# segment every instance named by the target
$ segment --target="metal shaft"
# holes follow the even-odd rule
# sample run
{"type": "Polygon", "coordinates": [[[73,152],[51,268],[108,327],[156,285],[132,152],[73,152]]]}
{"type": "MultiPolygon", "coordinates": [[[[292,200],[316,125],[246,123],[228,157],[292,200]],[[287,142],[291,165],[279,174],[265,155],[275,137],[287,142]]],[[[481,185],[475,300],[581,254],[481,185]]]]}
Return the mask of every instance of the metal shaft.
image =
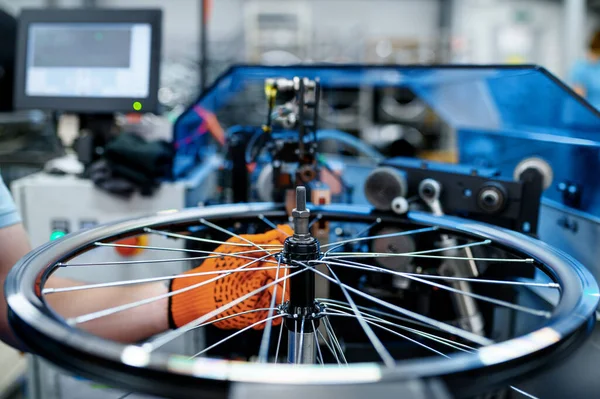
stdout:
{"type": "Polygon", "coordinates": [[[317,362],[316,353],[316,343],[312,332],[308,333],[304,333],[289,331],[288,334],[288,362],[295,364],[314,364],[317,362]]]}
{"type": "Polygon", "coordinates": [[[306,188],[302,186],[296,187],[296,208],[292,212],[294,223],[294,238],[299,241],[305,241],[310,240],[309,223],[310,211],[306,207],[306,188]]]}
{"type": "MultiPolygon", "coordinates": [[[[316,363],[316,349],[313,335],[312,324],[318,325],[318,321],[314,321],[305,326],[307,320],[315,311],[315,273],[302,273],[302,276],[294,276],[290,278],[290,298],[287,311],[290,316],[286,320],[286,326],[288,330],[288,362],[293,363],[316,363]]],[[[310,212],[307,208],[307,195],[305,187],[299,186],[296,190],[296,206],[292,212],[294,227],[294,234],[285,241],[282,255],[286,263],[293,265],[297,262],[305,262],[318,259],[320,255],[320,248],[318,240],[311,236],[309,226],[310,212]]]]}

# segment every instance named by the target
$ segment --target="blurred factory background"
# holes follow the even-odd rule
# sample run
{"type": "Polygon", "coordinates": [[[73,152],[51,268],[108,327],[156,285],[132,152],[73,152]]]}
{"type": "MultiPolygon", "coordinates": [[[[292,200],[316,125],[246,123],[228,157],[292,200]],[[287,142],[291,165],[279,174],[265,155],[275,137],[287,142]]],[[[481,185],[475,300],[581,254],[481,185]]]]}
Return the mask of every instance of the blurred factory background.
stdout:
{"type": "Polygon", "coordinates": [[[221,0],[204,2],[196,0],[1,0],[0,6],[15,16],[21,9],[31,7],[74,7],[125,8],[160,7],[163,11],[163,58],[160,99],[169,109],[188,104],[198,93],[200,79],[208,83],[231,64],[245,62],[275,64],[288,64],[300,62],[390,63],[534,63],[542,65],[561,78],[566,78],[574,62],[584,55],[587,39],[600,20],[600,2],[580,0],[307,0],[221,0]],[[203,65],[206,69],[205,76],[199,75],[203,65]],[[205,26],[200,22],[203,17],[207,22],[205,26]],[[203,48],[202,32],[206,40],[203,48]]]}
{"type": "MultiPolygon", "coordinates": [[[[574,63],[583,57],[590,36],[600,23],[600,2],[580,0],[346,0],[293,1],[257,0],[0,0],[0,8],[15,17],[22,9],[43,7],[66,8],[162,8],[163,19],[159,99],[162,119],[153,119],[152,123],[168,134],[170,124],[215,78],[233,64],[246,63],[274,64],[317,63],[426,64],[539,64],[567,82],[574,63]]],[[[338,90],[324,94],[323,126],[331,125],[356,133],[372,142],[393,142],[400,137],[426,149],[454,150],[455,141],[452,134],[434,114],[408,90],[389,90],[377,99],[376,113],[364,109],[358,113],[359,99],[356,91],[338,90]]],[[[5,136],[1,155],[5,155],[3,175],[7,183],[39,166],[25,163],[16,169],[6,158],[17,144],[5,136]]],[[[44,130],[46,114],[28,118],[29,128],[44,130]]],[[[450,160],[454,157],[446,152],[438,158],[450,160]]],[[[13,116],[2,116],[14,125],[13,116]]],[[[43,163],[49,158],[42,156],[38,160],[43,163]]],[[[47,142],[45,149],[53,147],[47,142]]]]}
{"type": "MultiPolygon", "coordinates": [[[[150,198],[135,197],[129,203],[94,188],[92,181],[75,179],[92,162],[75,143],[75,138],[85,136],[81,128],[85,117],[65,109],[47,111],[14,109],[12,102],[14,54],[7,50],[16,39],[16,22],[22,10],[30,8],[157,8],[162,10],[162,37],[160,71],[156,112],[130,114],[118,111],[115,121],[121,130],[138,133],[146,139],[173,141],[173,125],[198,96],[233,64],[286,65],[304,63],[385,64],[534,64],[542,66],[569,85],[574,64],[585,57],[590,37],[600,26],[600,0],[218,0],[0,0],[0,36],[0,171],[7,185],[11,187],[34,246],[82,227],[159,209],[194,206],[208,200],[204,184],[211,187],[216,184],[206,177],[221,165],[206,155],[198,169],[165,183],[169,188],[150,198]],[[79,163],[71,162],[63,156],[75,149],[79,163]],[[42,191],[48,199],[43,209],[39,205],[42,191]]],[[[337,87],[323,89],[319,121],[319,128],[340,130],[359,138],[386,156],[413,156],[453,163],[458,161],[457,133],[435,111],[406,87],[375,88],[337,87]]],[[[2,346],[0,354],[0,398],[18,394],[29,371],[28,397],[35,399],[77,397],[65,395],[79,383],[62,379],[59,373],[38,361],[29,365],[21,355],[2,346]]],[[[236,125],[261,126],[266,114],[263,87],[256,86],[242,92],[218,113],[218,122],[225,131],[236,125]]],[[[131,256],[111,253],[107,258],[131,256]]]]}

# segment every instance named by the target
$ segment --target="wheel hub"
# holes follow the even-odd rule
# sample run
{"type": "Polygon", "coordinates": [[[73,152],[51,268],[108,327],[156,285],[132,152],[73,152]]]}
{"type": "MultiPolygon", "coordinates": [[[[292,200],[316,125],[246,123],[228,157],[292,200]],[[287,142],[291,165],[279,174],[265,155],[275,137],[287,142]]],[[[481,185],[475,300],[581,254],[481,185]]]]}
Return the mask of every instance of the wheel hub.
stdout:
{"type": "MultiPolygon", "coordinates": [[[[286,306],[285,312],[289,315],[286,319],[286,326],[289,332],[289,340],[288,361],[295,363],[315,363],[314,342],[312,336],[314,329],[318,327],[321,309],[315,298],[315,273],[307,272],[290,277],[290,299],[286,306]]],[[[309,223],[310,212],[306,207],[306,188],[301,186],[296,188],[296,207],[292,212],[294,227],[294,234],[285,240],[281,257],[286,264],[302,267],[313,267],[308,262],[320,259],[321,254],[319,241],[310,234],[309,223]]]]}

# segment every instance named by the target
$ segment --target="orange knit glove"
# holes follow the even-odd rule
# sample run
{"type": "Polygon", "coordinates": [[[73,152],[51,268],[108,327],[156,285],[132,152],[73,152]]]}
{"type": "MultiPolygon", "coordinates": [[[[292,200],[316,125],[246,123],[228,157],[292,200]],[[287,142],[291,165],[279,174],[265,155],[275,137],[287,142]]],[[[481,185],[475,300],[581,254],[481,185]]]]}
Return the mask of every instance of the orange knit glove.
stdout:
{"type": "MultiPolygon", "coordinates": [[[[233,254],[239,253],[243,258],[228,256],[207,259],[198,267],[185,273],[186,274],[237,269],[246,265],[247,269],[268,268],[264,270],[256,270],[235,272],[207,284],[170,297],[170,327],[180,327],[253,291],[275,280],[277,275],[277,260],[272,256],[253,263],[253,259],[259,259],[268,254],[255,247],[222,244],[213,252],[233,254]]],[[[281,303],[283,296],[283,281],[247,299],[217,315],[213,320],[251,310],[270,307],[273,294],[277,285],[276,304],[281,303]]],[[[294,233],[288,225],[280,225],[278,230],[271,230],[262,234],[242,235],[246,240],[259,245],[279,245],[263,247],[271,253],[279,253],[286,238],[294,233]]],[[[232,317],[213,324],[221,329],[242,329],[268,317],[268,310],[263,310],[232,317]]],[[[171,292],[219,277],[217,273],[190,277],[176,278],[171,281],[171,292]]],[[[245,240],[233,237],[226,242],[231,243],[248,244],[245,240]]],[[[278,277],[282,278],[289,273],[288,269],[280,268],[278,277]]],[[[264,329],[265,322],[253,327],[255,329],[264,329]]],[[[273,320],[273,325],[280,325],[281,317],[273,320]]],[[[290,284],[286,284],[286,297],[288,297],[290,284]]]]}

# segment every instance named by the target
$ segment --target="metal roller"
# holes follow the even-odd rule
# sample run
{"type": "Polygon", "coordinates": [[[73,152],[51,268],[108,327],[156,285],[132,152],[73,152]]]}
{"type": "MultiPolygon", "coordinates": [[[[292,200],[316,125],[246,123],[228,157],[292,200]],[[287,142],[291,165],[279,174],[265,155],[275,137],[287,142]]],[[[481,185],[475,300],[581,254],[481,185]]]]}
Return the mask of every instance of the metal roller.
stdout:
{"type": "Polygon", "coordinates": [[[403,172],[397,169],[389,167],[379,167],[372,171],[367,178],[364,185],[365,195],[368,201],[377,209],[383,211],[389,211],[392,207],[392,202],[398,197],[405,197],[407,192],[407,181],[403,172]]]}

